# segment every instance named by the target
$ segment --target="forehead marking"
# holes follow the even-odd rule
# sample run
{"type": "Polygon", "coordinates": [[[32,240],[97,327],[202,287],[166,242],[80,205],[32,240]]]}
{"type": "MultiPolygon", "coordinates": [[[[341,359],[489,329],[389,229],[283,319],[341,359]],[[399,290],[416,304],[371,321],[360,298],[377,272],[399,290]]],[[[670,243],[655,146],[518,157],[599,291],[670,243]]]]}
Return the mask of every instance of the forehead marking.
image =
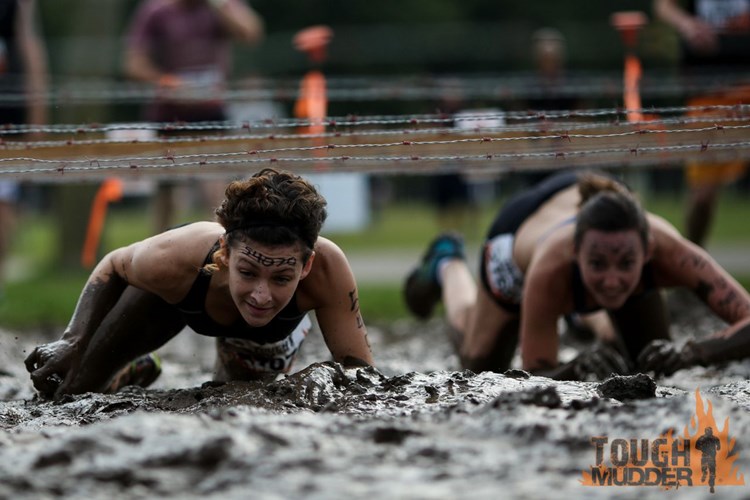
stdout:
{"type": "Polygon", "coordinates": [[[273,257],[267,256],[249,246],[246,245],[239,251],[248,257],[252,260],[265,267],[280,267],[286,265],[295,266],[297,262],[297,258],[295,256],[283,257],[273,257]]]}

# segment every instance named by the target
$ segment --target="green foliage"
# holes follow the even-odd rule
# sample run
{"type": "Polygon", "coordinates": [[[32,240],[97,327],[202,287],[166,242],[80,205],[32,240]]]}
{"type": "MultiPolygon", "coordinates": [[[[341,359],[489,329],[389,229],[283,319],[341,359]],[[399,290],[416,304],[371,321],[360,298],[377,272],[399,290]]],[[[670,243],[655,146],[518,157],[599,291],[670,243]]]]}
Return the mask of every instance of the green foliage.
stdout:
{"type": "Polygon", "coordinates": [[[45,328],[49,327],[59,329],[61,334],[63,327],[68,321],[74,308],[80,292],[89,274],[85,270],[75,273],[63,273],[48,269],[40,271],[25,279],[8,283],[5,288],[3,297],[0,301],[0,327],[16,330],[45,328]]]}
{"type": "Polygon", "coordinates": [[[402,298],[402,292],[400,288],[400,284],[374,284],[362,283],[359,287],[359,296],[362,316],[366,324],[374,324],[396,320],[410,316],[402,298]]]}
{"type": "MultiPolygon", "coordinates": [[[[21,268],[20,275],[5,284],[3,297],[0,301],[0,327],[19,329],[40,328],[50,326],[61,329],[68,321],[89,271],[63,272],[53,267],[56,248],[52,217],[36,214],[23,217],[11,257],[21,268]]],[[[438,220],[432,208],[424,204],[395,204],[387,207],[376,217],[370,228],[362,232],[326,235],[338,243],[346,253],[387,251],[391,249],[421,249],[439,230],[438,220]]],[[[407,317],[401,294],[400,283],[368,283],[360,280],[359,291],[363,317],[369,325],[407,317]]],[[[721,244],[750,245],[750,234],[746,221],[750,219],[750,206],[740,193],[722,196],[711,244],[721,244]]],[[[150,230],[150,213],[142,209],[114,207],[109,215],[102,239],[102,253],[147,237],[150,230]]],[[[650,211],[660,214],[680,228],[684,201],[679,196],[648,197],[644,202],[650,211]]],[[[468,244],[478,244],[501,202],[484,207],[471,218],[466,235],[468,244]]],[[[750,290],[750,275],[736,277],[745,287],[750,290]]],[[[202,217],[189,213],[184,220],[197,220],[202,217]]]]}
{"type": "MultiPolygon", "coordinates": [[[[446,72],[510,71],[529,67],[529,42],[534,29],[550,27],[560,30],[568,41],[568,61],[571,68],[604,68],[620,70],[623,44],[609,22],[610,13],[621,10],[641,10],[650,15],[651,0],[634,0],[626,2],[597,2],[589,0],[570,0],[563,2],[464,0],[402,0],[395,2],[375,2],[368,0],[253,0],[249,2],[265,21],[267,37],[256,49],[241,49],[233,64],[241,74],[302,74],[309,66],[304,57],[292,48],[291,38],[298,30],[318,23],[332,26],[335,33],[326,67],[329,73],[362,74],[446,72]]],[[[106,8],[101,0],[53,0],[39,3],[41,29],[48,41],[49,58],[53,75],[90,76],[119,76],[125,31],[142,0],[106,0],[106,8]]],[[[656,22],[642,32],[641,49],[645,62],[655,58],[658,64],[674,58],[675,44],[663,43],[665,28],[656,22]]]]}

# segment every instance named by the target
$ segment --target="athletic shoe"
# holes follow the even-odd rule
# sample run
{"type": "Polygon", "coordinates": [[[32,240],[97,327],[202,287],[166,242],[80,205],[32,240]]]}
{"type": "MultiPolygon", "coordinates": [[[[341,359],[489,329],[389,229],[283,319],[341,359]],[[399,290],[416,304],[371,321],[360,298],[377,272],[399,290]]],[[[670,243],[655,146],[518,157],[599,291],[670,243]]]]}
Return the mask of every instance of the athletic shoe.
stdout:
{"type": "Polygon", "coordinates": [[[107,392],[113,393],[126,386],[137,386],[145,388],[151,385],[161,374],[161,358],[154,352],[142,356],[133,361],[116,375],[109,387],[107,392]]]}
{"type": "Polygon", "coordinates": [[[463,241],[458,235],[447,233],[439,236],[431,243],[423,257],[420,265],[410,272],[406,280],[404,290],[404,296],[407,307],[414,315],[421,319],[427,319],[431,315],[435,305],[441,300],[442,290],[438,277],[438,266],[440,261],[445,258],[465,259],[463,241]]]}

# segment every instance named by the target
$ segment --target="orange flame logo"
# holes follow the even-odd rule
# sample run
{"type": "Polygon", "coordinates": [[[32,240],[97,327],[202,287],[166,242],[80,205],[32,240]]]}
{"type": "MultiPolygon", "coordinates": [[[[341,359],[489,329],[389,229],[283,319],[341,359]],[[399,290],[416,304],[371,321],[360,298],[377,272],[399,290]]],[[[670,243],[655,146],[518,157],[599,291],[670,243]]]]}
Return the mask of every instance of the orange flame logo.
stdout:
{"type": "Polygon", "coordinates": [[[739,473],[739,467],[735,465],[735,461],[739,458],[739,454],[735,451],[736,440],[729,437],[729,418],[725,418],[723,428],[719,429],[713,414],[713,407],[711,402],[707,400],[707,410],[704,406],[699,390],[696,388],[696,414],[690,419],[690,424],[684,427],[684,437],[691,440],[691,465],[693,472],[694,484],[701,485],[708,485],[708,478],[702,481],[702,451],[696,446],[701,436],[705,434],[707,428],[711,428],[719,443],[719,447],[715,456],[715,474],[717,486],[736,485],[744,485],[744,474],[739,473]]]}
{"type": "Polygon", "coordinates": [[[714,487],[744,485],[744,477],[735,463],[739,456],[735,449],[736,440],[729,437],[729,418],[724,419],[723,427],[719,428],[713,415],[713,407],[710,401],[705,405],[698,389],[696,389],[696,412],[685,427],[682,437],[674,437],[674,429],[670,429],[654,440],[630,438],[591,437],[595,450],[595,465],[591,466],[590,471],[583,471],[580,483],[585,486],[656,486],[667,489],[689,486],[709,486],[714,493],[714,487]]]}

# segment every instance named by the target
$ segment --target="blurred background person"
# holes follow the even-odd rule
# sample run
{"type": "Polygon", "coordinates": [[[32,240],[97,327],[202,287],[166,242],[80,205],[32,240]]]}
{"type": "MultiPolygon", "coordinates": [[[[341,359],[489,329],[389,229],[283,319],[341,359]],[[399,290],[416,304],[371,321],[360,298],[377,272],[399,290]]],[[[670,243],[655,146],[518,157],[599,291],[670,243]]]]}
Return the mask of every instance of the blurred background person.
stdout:
{"type": "MultiPolygon", "coordinates": [[[[429,195],[436,211],[438,225],[441,231],[458,231],[463,233],[472,232],[469,225],[473,226],[476,205],[474,201],[471,184],[459,167],[454,171],[435,174],[429,177],[429,195]]],[[[459,83],[448,80],[440,103],[440,112],[455,118],[447,125],[456,128],[455,114],[460,112],[466,105],[463,94],[460,90],[455,89],[459,83]]],[[[445,167],[451,167],[447,163],[445,167]]]]}
{"type": "MultiPolygon", "coordinates": [[[[711,71],[711,75],[735,76],[750,69],[750,0],[692,0],[680,3],[676,0],[653,0],[654,15],[678,31],[681,41],[681,63],[687,77],[698,77],[711,71]]],[[[724,186],[737,180],[746,172],[746,163],[740,160],[710,164],[692,162],[687,165],[686,176],[689,192],[685,218],[685,233],[690,240],[704,246],[714,218],[720,189],[724,186]]],[[[690,106],[706,106],[746,104],[750,102],[750,82],[745,81],[709,94],[692,97],[686,103],[690,106]]],[[[711,115],[717,116],[716,111],[695,111],[689,112],[691,116],[711,115]]]]}
{"type": "Polygon", "coordinates": [[[567,59],[567,42],[562,32],[554,28],[540,28],[532,33],[531,42],[531,52],[537,89],[537,96],[529,99],[527,105],[529,109],[538,110],[570,110],[576,108],[579,104],[576,98],[565,94],[562,87],[565,82],[567,59]]]}
{"type": "MultiPolygon", "coordinates": [[[[144,117],[150,122],[219,122],[228,119],[223,96],[231,66],[231,50],[233,41],[249,44],[258,44],[264,35],[264,21],[244,0],[144,0],[137,10],[128,29],[124,65],[125,74],[131,79],[152,84],[157,88],[157,98],[146,106],[144,117]]],[[[161,232],[174,224],[175,202],[175,182],[163,180],[158,183],[155,204],[155,233],[161,232]]],[[[217,202],[223,194],[220,189],[213,189],[216,185],[224,187],[226,179],[203,183],[203,195],[210,206],[217,202]]]]}
{"type": "MultiPolygon", "coordinates": [[[[531,84],[533,89],[528,98],[520,102],[524,111],[544,112],[548,111],[562,113],[583,109],[593,104],[584,102],[583,98],[572,89],[572,83],[568,76],[568,43],[564,34],[558,29],[551,27],[544,27],[534,30],[531,35],[530,54],[532,66],[531,84]]],[[[535,185],[553,172],[549,170],[525,171],[519,176],[522,180],[522,187],[527,187],[535,185]]]]}
{"type": "MultiPolygon", "coordinates": [[[[41,125],[47,122],[46,92],[47,88],[47,57],[44,42],[39,34],[36,17],[36,6],[34,0],[0,0],[0,94],[6,95],[7,99],[0,99],[0,124],[5,125],[41,125]],[[25,98],[16,101],[9,99],[15,94],[25,94],[25,98]]],[[[17,181],[0,178],[0,285],[4,280],[5,264],[15,220],[15,207],[18,197],[19,186],[17,181]]]]}

